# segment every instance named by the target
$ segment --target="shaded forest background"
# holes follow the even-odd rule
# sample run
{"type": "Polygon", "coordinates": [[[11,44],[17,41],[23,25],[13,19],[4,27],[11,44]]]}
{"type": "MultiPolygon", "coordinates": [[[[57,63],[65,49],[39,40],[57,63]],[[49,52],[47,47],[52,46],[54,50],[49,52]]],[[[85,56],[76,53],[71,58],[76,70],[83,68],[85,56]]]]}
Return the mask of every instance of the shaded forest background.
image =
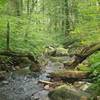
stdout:
{"type": "Polygon", "coordinates": [[[16,50],[16,49],[21,50],[30,51],[37,54],[40,54],[43,49],[47,46],[51,45],[54,46],[61,45],[65,45],[66,47],[71,44],[76,46],[89,45],[96,42],[100,41],[100,33],[99,35],[100,30],[99,26],[100,22],[100,1],[98,0],[83,0],[85,1],[79,0],[31,0],[0,0],[0,49],[2,49],[6,48],[6,43],[7,25],[8,21],[10,25],[10,48],[16,50]]]}

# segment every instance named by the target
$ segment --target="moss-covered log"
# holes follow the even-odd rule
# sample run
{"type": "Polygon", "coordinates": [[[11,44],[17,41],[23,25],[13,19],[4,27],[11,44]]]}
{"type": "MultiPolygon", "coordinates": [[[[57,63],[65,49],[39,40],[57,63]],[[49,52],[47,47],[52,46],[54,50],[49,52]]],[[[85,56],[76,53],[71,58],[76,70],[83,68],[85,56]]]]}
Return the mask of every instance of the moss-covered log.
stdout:
{"type": "Polygon", "coordinates": [[[64,71],[54,72],[53,72],[49,74],[51,75],[47,76],[55,81],[60,81],[61,80],[72,83],[76,81],[80,81],[80,80],[88,78],[88,76],[91,74],[88,72],[78,71],[74,71],[68,70],[70,71],[65,70],[64,71]]]}
{"type": "Polygon", "coordinates": [[[4,51],[0,51],[0,55],[2,56],[6,56],[11,57],[11,59],[8,63],[7,61],[7,64],[1,61],[2,66],[1,69],[4,70],[9,71],[9,67],[10,68],[13,70],[13,66],[14,68],[15,66],[14,71],[17,66],[19,67],[19,65],[22,69],[26,64],[27,67],[27,65],[31,67],[29,67],[31,71],[36,72],[40,71],[41,70],[41,66],[39,61],[35,58],[33,54],[29,53],[26,52],[26,53],[17,52],[8,50],[4,51]],[[10,67],[9,66],[10,64],[10,67]]]}
{"type": "Polygon", "coordinates": [[[82,63],[85,59],[97,51],[99,51],[100,49],[100,42],[98,43],[96,43],[84,48],[84,50],[83,48],[79,54],[75,54],[72,56],[75,56],[73,62],[69,64],[64,64],[64,65],[69,67],[72,68],[76,68],[74,67],[78,66],[78,64],[82,63]]]}
{"type": "Polygon", "coordinates": [[[33,55],[30,53],[24,53],[12,51],[7,50],[9,51],[5,50],[7,51],[0,51],[0,55],[6,56],[17,57],[26,57],[30,60],[36,63],[37,63],[39,62],[35,59],[34,55],[33,55]]]}

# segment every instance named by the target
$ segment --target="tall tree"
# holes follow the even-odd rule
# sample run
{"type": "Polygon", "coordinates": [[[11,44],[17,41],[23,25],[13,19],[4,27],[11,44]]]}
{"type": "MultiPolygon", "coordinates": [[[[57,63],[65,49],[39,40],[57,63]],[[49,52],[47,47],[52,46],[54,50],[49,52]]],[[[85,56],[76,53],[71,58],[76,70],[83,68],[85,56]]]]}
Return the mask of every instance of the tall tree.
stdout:
{"type": "Polygon", "coordinates": [[[65,23],[65,35],[66,35],[70,32],[70,28],[69,15],[69,4],[68,0],[65,0],[65,16],[66,14],[65,23]]]}
{"type": "Polygon", "coordinates": [[[9,0],[9,5],[10,13],[14,15],[18,16],[22,16],[21,15],[23,11],[23,0],[9,0]],[[11,12],[12,12],[13,13],[11,13],[11,12]]]}

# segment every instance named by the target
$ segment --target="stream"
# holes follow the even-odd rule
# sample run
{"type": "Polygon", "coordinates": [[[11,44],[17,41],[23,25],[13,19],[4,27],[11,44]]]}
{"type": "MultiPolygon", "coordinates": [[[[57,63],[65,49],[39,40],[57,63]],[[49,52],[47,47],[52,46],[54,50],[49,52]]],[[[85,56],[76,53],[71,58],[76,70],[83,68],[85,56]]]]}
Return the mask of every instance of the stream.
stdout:
{"type": "Polygon", "coordinates": [[[0,100],[49,100],[48,96],[48,92],[50,91],[44,90],[44,89],[42,85],[37,82],[40,80],[49,80],[49,78],[47,78],[47,75],[51,72],[58,70],[62,70],[63,69],[63,65],[61,63],[57,63],[49,61],[47,65],[43,67],[41,72],[39,73],[34,73],[30,72],[28,68],[22,69],[18,71],[11,72],[7,74],[6,80],[5,80],[1,82],[0,83],[0,100]]]}

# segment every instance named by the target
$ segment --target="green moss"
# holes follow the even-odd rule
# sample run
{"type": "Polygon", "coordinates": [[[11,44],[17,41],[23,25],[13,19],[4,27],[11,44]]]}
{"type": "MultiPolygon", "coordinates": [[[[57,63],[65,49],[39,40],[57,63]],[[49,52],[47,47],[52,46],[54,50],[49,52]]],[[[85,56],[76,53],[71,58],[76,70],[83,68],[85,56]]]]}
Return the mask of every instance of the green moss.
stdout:
{"type": "Polygon", "coordinates": [[[87,96],[88,99],[89,97],[89,95],[85,93],[81,92],[80,92],[73,90],[73,88],[67,85],[63,85],[59,87],[49,93],[50,100],[68,100],[66,99],[70,100],[68,99],[73,100],[81,100],[79,99],[83,96],[87,96]]]}
{"type": "Polygon", "coordinates": [[[77,69],[81,71],[90,71],[91,68],[87,65],[82,64],[78,64],[80,65],[75,69],[77,69]]]}
{"type": "Polygon", "coordinates": [[[50,60],[53,62],[62,62],[62,58],[60,57],[50,57],[50,60]]]}
{"type": "Polygon", "coordinates": [[[80,75],[84,73],[84,74],[90,72],[88,71],[83,71],[71,70],[60,70],[62,71],[58,71],[51,73],[51,76],[62,77],[64,77],[68,75],[68,77],[76,77],[74,76],[78,77],[78,75],[80,75]]]}

